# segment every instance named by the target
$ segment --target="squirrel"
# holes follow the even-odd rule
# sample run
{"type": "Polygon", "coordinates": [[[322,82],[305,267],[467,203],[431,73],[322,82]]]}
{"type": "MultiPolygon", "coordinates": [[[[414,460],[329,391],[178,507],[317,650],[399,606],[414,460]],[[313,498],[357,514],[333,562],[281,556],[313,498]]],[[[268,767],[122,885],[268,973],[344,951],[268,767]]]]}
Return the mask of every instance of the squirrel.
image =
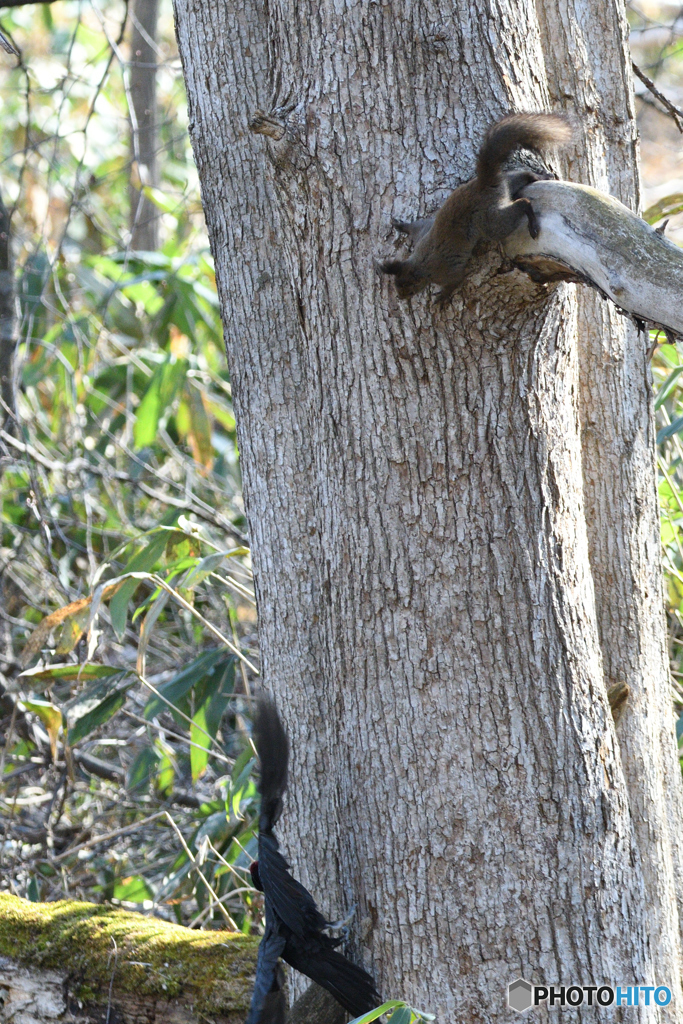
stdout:
{"type": "Polygon", "coordinates": [[[441,304],[445,303],[465,278],[467,264],[479,240],[500,241],[514,231],[526,216],[531,237],[537,238],[540,228],[530,200],[515,197],[529,183],[542,179],[543,175],[528,169],[505,173],[501,167],[514,150],[525,148],[541,153],[564,146],[572,139],[573,131],[569,119],[562,115],[533,112],[508,115],[491,127],[478,154],[476,177],[456,188],[434,216],[410,223],[392,220],[394,227],[410,236],[416,247],[408,259],[388,261],[381,264],[381,271],[395,277],[398,296],[403,299],[412,297],[431,284],[442,286],[437,298],[441,304]]]}

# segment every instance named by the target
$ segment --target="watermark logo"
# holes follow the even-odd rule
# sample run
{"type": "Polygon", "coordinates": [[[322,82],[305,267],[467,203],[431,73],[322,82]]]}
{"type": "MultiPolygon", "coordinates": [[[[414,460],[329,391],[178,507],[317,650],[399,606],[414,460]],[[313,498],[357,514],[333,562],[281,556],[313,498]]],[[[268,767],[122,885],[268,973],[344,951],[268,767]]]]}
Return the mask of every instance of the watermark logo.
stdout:
{"type": "Polygon", "coordinates": [[[518,978],[508,985],[508,1006],[520,1014],[536,1006],[546,1004],[550,1007],[574,1007],[583,1005],[594,1006],[646,1006],[661,1007],[666,1006],[671,1002],[672,996],[671,990],[665,986],[580,986],[576,985],[564,986],[545,986],[533,985],[522,978],[518,978]]]}

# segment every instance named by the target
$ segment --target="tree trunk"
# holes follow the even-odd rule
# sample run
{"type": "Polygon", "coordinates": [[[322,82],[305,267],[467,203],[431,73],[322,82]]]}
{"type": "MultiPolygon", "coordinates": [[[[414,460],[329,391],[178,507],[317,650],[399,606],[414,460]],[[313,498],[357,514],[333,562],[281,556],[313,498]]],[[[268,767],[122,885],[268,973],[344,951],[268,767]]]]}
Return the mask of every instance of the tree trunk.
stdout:
{"type": "Polygon", "coordinates": [[[157,46],[156,42],[159,0],[134,0],[132,7],[132,28],[130,73],[131,115],[131,162],[137,172],[130,186],[131,214],[131,249],[138,251],[155,251],[159,244],[159,211],[141,191],[144,186],[158,187],[157,152],[158,138],[156,87],[157,46]]]}
{"type": "MultiPolygon", "coordinates": [[[[413,219],[438,207],[453,186],[471,175],[485,127],[510,109],[567,109],[576,112],[580,139],[564,172],[635,202],[634,129],[623,10],[605,0],[525,4],[523,0],[379,4],[302,0],[224,4],[176,0],[177,30],[190,101],[193,140],[223,307],[254,561],[265,686],[275,692],[293,741],[291,784],[282,825],[288,857],[329,916],[357,903],[356,955],[374,970],[385,997],[403,998],[449,1022],[508,1021],[506,985],[519,975],[536,984],[659,984],[673,988],[671,1006],[647,1010],[648,1020],[680,1020],[680,940],[674,881],[681,877],[677,840],[681,793],[668,703],[646,342],[596,297],[566,284],[548,290],[505,268],[496,249],[483,254],[445,312],[424,295],[405,306],[373,268],[374,259],[398,249],[389,218],[413,219]],[[634,697],[617,739],[606,699],[606,682],[627,681],[634,697]]],[[[615,1019],[610,1007],[588,1009],[591,1019],[615,1019]]]]}
{"type": "MultiPolygon", "coordinates": [[[[12,251],[11,230],[11,217],[0,196],[0,428],[11,434],[15,434],[15,418],[14,357],[16,345],[16,292],[12,251]]],[[[7,453],[6,444],[0,440],[0,457],[7,453]]]]}

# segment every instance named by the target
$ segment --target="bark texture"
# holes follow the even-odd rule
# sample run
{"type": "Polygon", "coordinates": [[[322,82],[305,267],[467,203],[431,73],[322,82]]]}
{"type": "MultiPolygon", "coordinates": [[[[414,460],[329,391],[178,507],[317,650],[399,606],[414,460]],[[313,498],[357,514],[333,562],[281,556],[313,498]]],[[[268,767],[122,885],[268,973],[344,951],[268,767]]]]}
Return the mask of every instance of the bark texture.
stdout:
{"type": "MultiPolygon", "coordinates": [[[[455,184],[470,177],[486,126],[511,109],[571,108],[583,131],[568,170],[630,202],[635,195],[634,146],[623,13],[606,0],[405,2],[357,4],[347,0],[249,0],[239,5],[176,0],[177,29],[190,100],[193,138],[222,300],[257,585],[265,685],[275,693],[293,741],[291,784],[282,825],[293,867],[330,917],[357,903],[356,953],[376,974],[385,997],[402,997],[450,1022],[507,1022],[506,987],[516,976],[546,984],[670,984],[676,994],[669,1010],[648,1010],[648,1020],[680,1020],[680,942],[673,890],[675,859],[661,779],[676,790],[674,751],[664,709],[665,669],[644,343],[590,295],[578,312],[572,285],[546,290],[517,273],[501,276],[497,250],[484,252],[451,307],[439,312],[425,295],[401,305],[373,262],[396,246],[389,218],[412,219],[435,210],[455,184]],[[653,742],[652,763],[625,764],[606,701],[605,678],[656,688],[661,698],[647,728],[636,711],[619,727],[640,758],[653,742]],[[597,402],[608,400],[611,437],[584,462],[584,438],[597,402]],[[616,347],[623,361],[613,373],[608,353],[616,347]]],[[[613,1020],[615,1009],[575,1010],[575,1019],[613,1020]]]]}
{"type": "MultiPolygon", "coordinates": [[[[578,289],[579,392],[584,488],[590,557],[606,686],[626,681],[630,689],[629,702],[618,732],[639,861],[643,872],[648,902],[647,933],[655,970],[677,994],[681,992],[681,940],[683,860],[680,837],[683,808],[680,771],[675,745],[664,617],[655,464],[651,377],[648,361],[649,341],[589,289],[578,289]]],[[[543,42],[551,67],[553,51],[578,54],[580,59],[556,60],[550,86],[554,103],[568,94],[577,98],[577,109],[584,111],[584,141],[570,176],[609,193],[638,212],[637,138],[627,29],[623,5],[568,1],[537,6],[544,21],[543,42]]],[[[667,1011],[672,1019],[682,1019],[680,1007],[667,1011]]]]}
{"type": "MultiPolygon", "coordinates": [[[[11,237],[11,217],[0,196],[0,428],[11,434],[15,433],[14,357],[16,344],[16,294],[11,237]]],[[[0,441],[0,455],[4,455],[6,451],[5,445],[0,441]]]]}
{"type": "Polygon", "coordinates": [[[158,142],[158,124],[156,90],[157,49],[156,43],[159,0],[134,0],[131,10],[132,29],[130,74],[131,116],[131,156],[133,167],[137,169],[137,182],[131,182],[130,190],[131,208],[131,249],[141,251],[155,251],[159,244],[159,211],[141,191],[142,186],[158,186],[157,152],[158,142]]]}

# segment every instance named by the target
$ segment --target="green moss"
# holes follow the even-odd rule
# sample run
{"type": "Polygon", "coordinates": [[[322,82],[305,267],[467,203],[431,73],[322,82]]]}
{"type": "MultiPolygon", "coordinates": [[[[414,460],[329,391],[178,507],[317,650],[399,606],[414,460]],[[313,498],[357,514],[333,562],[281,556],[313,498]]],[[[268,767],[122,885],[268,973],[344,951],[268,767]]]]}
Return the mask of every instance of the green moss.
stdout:
{"type": "Polygon", "coordinates": [[[198,1013],[216,1013],[248,1010],[259,939],[221,931],[200,932],[115,908],[74,901],[36,903],[0,893],[0,953],[26,965],[68,972],[74,982],[76,994],[84,1001],[99,1001],[108,991],[113,965],[114,941],[117,949],[114,992],[164,998],[189,997],[198,1013]]]}

